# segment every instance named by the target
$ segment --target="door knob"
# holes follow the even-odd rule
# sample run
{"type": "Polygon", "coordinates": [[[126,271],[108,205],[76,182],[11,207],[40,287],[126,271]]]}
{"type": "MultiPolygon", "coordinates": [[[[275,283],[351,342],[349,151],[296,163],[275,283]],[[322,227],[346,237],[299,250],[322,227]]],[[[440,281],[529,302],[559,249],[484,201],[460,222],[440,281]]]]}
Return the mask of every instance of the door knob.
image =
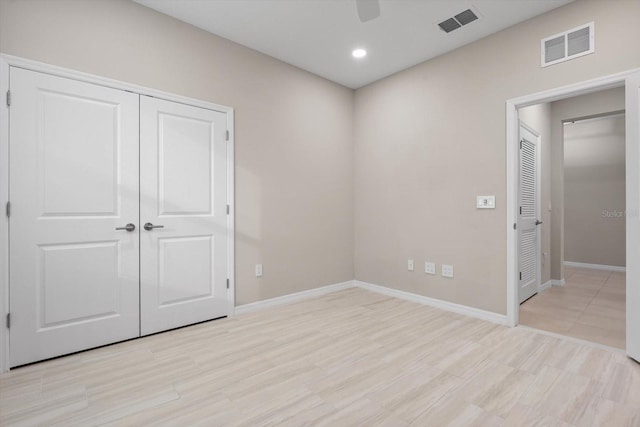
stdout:
{"type": "Polygon", "coordinates": [[[539,220],[536,220],[535,224],[536,226],[539,225],[543,224],[543,222],[539,220]]]}
{"type": "Polygon", "coordinates": [[[114,229],[119,230],[126,230],[127,232],[131,232],[135,230],[136,227],[135,226],[133,223],[129,223],[125,225],[127,226],[121,227],[117,227],[114,229]]]}
{"type": "Polygon", "coordinates": [[[149,222],[145,223],[144,226],[143,226],[145,230],[150,231],[155,228],[164,228],[164,225],[153,225],[152,223],[149,222]]]}

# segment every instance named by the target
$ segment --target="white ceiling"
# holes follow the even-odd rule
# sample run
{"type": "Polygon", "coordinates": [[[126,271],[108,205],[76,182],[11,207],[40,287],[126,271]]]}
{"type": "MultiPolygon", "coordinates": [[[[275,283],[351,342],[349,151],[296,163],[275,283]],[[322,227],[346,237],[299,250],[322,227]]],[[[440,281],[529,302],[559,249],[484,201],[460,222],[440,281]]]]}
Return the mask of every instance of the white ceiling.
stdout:
{"type": "Polygon", "coordinates": [[[409,67],[566,4],[573,0],[380,0],[380,17],[365,23],[360,23],[356,10],[355,0],[133,0],[139,3],[220,36],[231,40],[348,87],[355,89],[409,67]],[[437,23],[471,7],[480,15],[480,19],[448,34],[440,30],[437,23]],[[363,47],[369,52],[365,58],[357,60],[350,55],[355,47],[363,47]]]}

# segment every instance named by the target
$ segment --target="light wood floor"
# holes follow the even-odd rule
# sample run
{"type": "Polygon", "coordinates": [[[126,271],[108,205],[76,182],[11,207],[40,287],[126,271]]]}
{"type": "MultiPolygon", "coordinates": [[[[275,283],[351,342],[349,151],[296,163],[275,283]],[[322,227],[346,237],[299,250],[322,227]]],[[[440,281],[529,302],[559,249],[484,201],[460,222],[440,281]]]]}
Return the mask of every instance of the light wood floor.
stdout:
{"type": "Polygon", "coordinates": [[[86,426],[90,425],[247,426],[274,425],[385,426],[550,426],[589,425],[640,426],[640,365],[626,358],[623,353],[546,335],[524,328],[509,328],[357,289],[351,289],[290,305],[195,326],[17,369],[0,377],[0,424],[9,425],[86,426]]]}
{"type": "Polygon", "coordinates": [[[626,308],[625,298],[626,281],[624,272],[616,272],[579,268],[565,267],[565,287],[552,287],[524,302],[520,307],[520,324],[539,329],[570,336],[622,349],[625,348],[626,308]]]}

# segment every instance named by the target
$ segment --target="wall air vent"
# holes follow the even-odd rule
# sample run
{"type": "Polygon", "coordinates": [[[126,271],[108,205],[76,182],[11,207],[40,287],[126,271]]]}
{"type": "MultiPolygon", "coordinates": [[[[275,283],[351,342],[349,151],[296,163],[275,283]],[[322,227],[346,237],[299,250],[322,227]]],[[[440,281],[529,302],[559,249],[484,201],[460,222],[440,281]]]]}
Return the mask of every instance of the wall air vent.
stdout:
{"type": "Polygon", "coordinates": [[[437,24],[441,29],[447,33],[449,33],[478,19],[478,15],[470,9],[468,9],[452,17],[442,21],[437,24]]]}
{"type": "Polygon", "coordinates": [[[595,52],[594,43],[594,23],[593,22],[546,38],[541,40],[541,66],[544,67],[572,59],[595,52]]]}

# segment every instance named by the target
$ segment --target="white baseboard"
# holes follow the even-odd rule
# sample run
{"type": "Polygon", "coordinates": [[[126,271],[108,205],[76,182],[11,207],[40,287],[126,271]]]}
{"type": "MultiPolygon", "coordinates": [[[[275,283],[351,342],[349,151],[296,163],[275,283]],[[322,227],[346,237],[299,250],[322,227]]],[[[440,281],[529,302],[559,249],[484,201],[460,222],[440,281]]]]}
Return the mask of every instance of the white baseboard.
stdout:
{"type": "Polygon", "coordinates": [[[558,286],[563,287],[567,284],[566,283],[564,278],[559,280],[555,279],[551,279],[549,283],[553,286],[558,286]]]}
{"type": "Polygon", "coordinates": [[[538,287],[538,292],[540,293],[548,289],[552,286],[552,280],[550,280],[542,284],[541,283],[538,287]]]}
{"type": "Polygon", "coordinates": [[[583,268],[600,270],[613,271],[622,272],[626,272],[626,267],[596,264],[584,263],[568,261],[564,261],[564,266],[571,267],[583,268]]]}
{"type": "Polygon", "coordinates": [[[405,300],[464,315],[484,320],[503,325],[507,324],[506,316],[499,314],[483,310],[442,300],[428,297],[408,292],[368,283],[355,280],[354,283],[356,287],[405,300]]]}
{"type": "Polygon", "coordinates": [[[238,315],[262,310],[268,308],[300,301],[306,299],[324,295],[341,290],[353,288],[355,283],[352,281],[345,282],[329,285],[309,290],[286,295],[246,304],[235,307],[233,315],[238,315]]]}
{"type": "Polygon", "coordinates": [[[507,321],[506,316],[499,314],[463,305],[390,288],[360,281],[354,280],[325,286],[318,288],[246,304],[235,307],[233,315],[239,315],[254,312],[268,308],[292,303],[307,299],[324,295],[338,291],[358,287],[370,291],[432,307],[503,325],[506,325],[507,321]]]}

